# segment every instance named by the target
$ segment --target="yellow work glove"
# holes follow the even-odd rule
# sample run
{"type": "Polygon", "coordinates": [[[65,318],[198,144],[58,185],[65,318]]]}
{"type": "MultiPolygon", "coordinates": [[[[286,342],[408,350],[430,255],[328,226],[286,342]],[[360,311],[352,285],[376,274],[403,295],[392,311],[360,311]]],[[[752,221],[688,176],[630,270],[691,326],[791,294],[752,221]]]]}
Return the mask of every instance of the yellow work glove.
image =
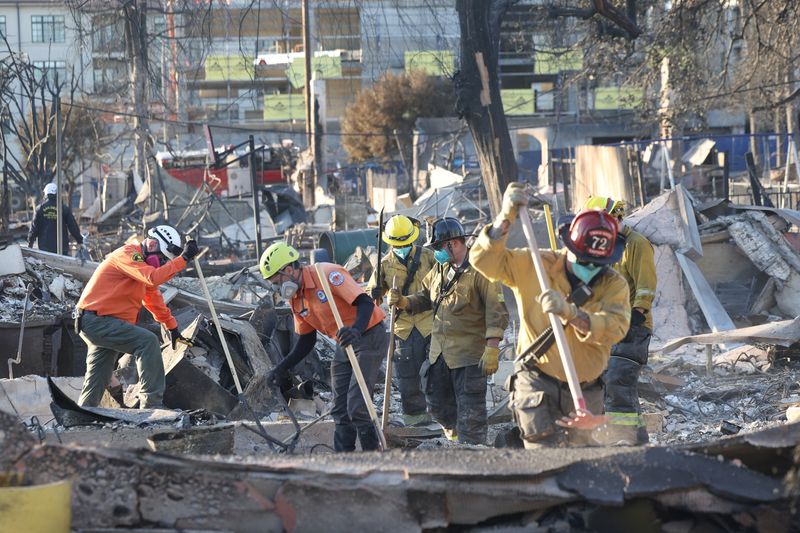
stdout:
{"type": "Polygon", "coordinates": [[[508,220],[511,224],[516,218],[519,207],[524,207],[528,205],[529,201],[529,197],[526,188],[526,184],[521,182],[511,182],[504,193],[501,212],[501,219],[508,220]]]}
{"type": "Polygon", "coordinates": [[[485,376],[490,376],[497,372],[499,365],[499,347],[486,346],[480,361],[479,366],[485,376]]]}
{"type": "Polygon", "coordinates": [[[537,300],[541,305],[544,312],[555,314],[567,322],[576,317],[577,313],[577,307],[573,302],[568,302],[564,296],[559,292],[553,289],[549,289],[537,297],[537,300]]]}
{"type": "Polygon", "coordinates": [[[391,288],[388,294],[388,304],[395,307],[399,309],[405,309],[408,305],[408,299],[401,294],[400,290],[396,288],[391,288]]]}

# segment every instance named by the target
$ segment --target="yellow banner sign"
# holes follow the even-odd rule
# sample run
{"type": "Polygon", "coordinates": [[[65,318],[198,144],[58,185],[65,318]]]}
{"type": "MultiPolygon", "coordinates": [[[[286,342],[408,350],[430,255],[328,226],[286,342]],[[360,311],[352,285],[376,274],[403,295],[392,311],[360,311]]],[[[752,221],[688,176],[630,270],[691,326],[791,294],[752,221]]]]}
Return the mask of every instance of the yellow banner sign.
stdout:
{"type": "MultiPolygon", "coordinates": [[[[342,66],[340,57],[322,56],[312,58],[311,63],[312,78],[321,79],[338,78],[342,78],[342,66]]],[[[295,88],[299,88],[304,87],[305,83],[304,66],[304,57],[294,58],[286,71],[287,76],[291,84],[295,88]]]]}
{"type": "Polygon", "coordinates": [[[599,87],[594,90],[595,99],[594,104],[594,110],[607,110],[634,109],[640,106],[642,102],[644,94],[643,89],[639,88],[599,87]]]}
{"type": "Polygon", "coordinates": [[[535,95],[533,89],[501,89],[501,96],[503,104],[503,108],[506,115],[531,115],[536,112],[535,99],[535,95]]]}
{"type": "Polygon", "coordinates": [[[251,80],[254,76],[253,58],[236,55],[209,55],[205,61],[205,80],[212,81],[243,80],[251,80]]]}
{"type": "Polygon", "coordinates": [[[561,49],[540,49],[535,52],[534,59],[534,73],[538,75],[554,75],[560,72],[581,70],[583,67],[583,54],[582,50],[561,49]]]}
{"type": "Polygon", "coordinates": [[[432,50],[428,51],[405,51],[404,56],[405,69],[408,73],[413,70],[421,70],[432,76],[439,76],[452,75],[454,71],[454,56],[452,51],[442,50],[444,51],[432,50]]]}
{"type": "Polygon", "coordinates": [[[301,94],[269,94],[264,96],[263,113],[263,117],[265,121],[276,121],[305,120],[305,113],[304,96],[301,94]]]}

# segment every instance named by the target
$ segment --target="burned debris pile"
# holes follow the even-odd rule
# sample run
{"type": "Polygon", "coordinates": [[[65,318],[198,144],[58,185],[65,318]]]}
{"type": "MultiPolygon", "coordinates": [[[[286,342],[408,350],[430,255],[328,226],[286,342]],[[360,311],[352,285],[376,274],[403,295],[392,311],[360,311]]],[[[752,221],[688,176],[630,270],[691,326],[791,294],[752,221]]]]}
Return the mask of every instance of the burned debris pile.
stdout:
{"type": "Polygon", "coordinates": [[[654,244],[658,282],[654,304],[654,336],[648,368],[639,385],[652,442],[662,444],[706,441],[720,436],[784,423],[800,389],[800,354],[795,345],[800,337],[800,330],[794,320],[800,310],[800,293],[797,288],[800,259],[797,236],[800,231],[800,212],[795,210],[738,206],[722,202],[700,205],[682,186],[665,193],[627,217],[625,222],[646,236],[654,244]]]}
{"type": "Polygon", "coordinates": [[[83,288],[83,283],[67,273],[60,271],[33,257],[23,257],[17,245],[13,245],[4,251],[1,261],[9,260],[3,267],[4,272],[12,269],[12,273],[0,276],[0,322],[19,323],[22,319],[24,304],[29,285],[31,289],[26,314],[26,320],[55,320],[71,314],[83,288]],[[14,246],[19,259],[15,262],[10,256],[14,246]]]}

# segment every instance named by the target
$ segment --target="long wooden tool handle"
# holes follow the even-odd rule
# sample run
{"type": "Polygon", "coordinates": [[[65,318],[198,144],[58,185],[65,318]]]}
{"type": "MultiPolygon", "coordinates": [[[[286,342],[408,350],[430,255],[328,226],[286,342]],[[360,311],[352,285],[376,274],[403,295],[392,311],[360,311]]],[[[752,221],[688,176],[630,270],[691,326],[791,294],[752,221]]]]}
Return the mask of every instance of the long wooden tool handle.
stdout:
{"type": "MultiPolygon", "coordinates": [[[[395,348],[395,342],[394,331],[395,321],[397,317],[395,305],[390,307],[390,323],[389,342],[387,352],[386,372],[384,384],[384,399],[381,423],[383,431],[386,431],[388,423],[389,409],[391,400],[393,365],[393,355],[395,348]]],[[[397,276],[393,275],[392,288],[396,289],[397,276]]]]}
{"type": "Polygon", "coordinates": [[[234,382],[238,394],[241,395],[243,391],[229,349],[226,339],[217,315],[213,301],[205,280],[198,258],[196,256],[194,263],[198,278],[203,289],[211,315],[226,357],[234,382]]]}
{"type": "MultiPolygon", "coordinates": [[[[555,341],[559,351],[562,364],[564,368],[575,408],[585,410],[586,405],[571,355],[561,320],[556,314],[549,314],[550,321],[555,337],[555,341]]],[[[519,211],[519,216],[528,245],[542,292],[549,290],[549,282],[539,252],[530,218],[527,209],[523,207],[519,211]]]]}
{"type": "Polygon", "coordinates": [[[551,212],[549,204],[545,203],[543,206],[544,210],[551,250],[556,251],[558,248],[556,239],[555,234],[553,221],[551,212]]]}
{"type": "MultiPolygon", "coordinates": [[[[383,432],[372,400],[372,396],[366,384],[358,361],[352,346],[347,346],[345,350],[360,389],[363,399],[368,410],[369,414],[379,438],[382,450],[387,450],[387,445],[385,437],[383,432]]],[[[344,327],[339,311],[335,303],[327,278],[317,262],[314,266],[327,299],[332,313],[336,322],[338,329],[344,327]]]]}

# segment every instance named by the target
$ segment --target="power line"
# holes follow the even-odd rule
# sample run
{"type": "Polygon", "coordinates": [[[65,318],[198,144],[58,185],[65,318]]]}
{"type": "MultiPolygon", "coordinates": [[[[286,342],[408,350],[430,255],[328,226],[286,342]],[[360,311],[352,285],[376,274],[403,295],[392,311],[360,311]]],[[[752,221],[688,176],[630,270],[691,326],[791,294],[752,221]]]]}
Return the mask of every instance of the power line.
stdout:
{"type": "MultiPolygon", "coordinates": [[[[207,125],[215,129],[222,129],[236,131],[246,131],[289,135],[290,134],[304,134],[304,132],[298,132],[276,129],[240,126],[208,122],[188,121],[158,117],[151,115],[138,115],[132,112],[97,107],[74,101],[62,101],[62,104],[85,110],[122,116],[130,118],[138,118],[158,123],[162,123],[192,127],[201,127],[207,125]]],[[[394,137],[393,132],[368,132],[360,133],[328,132],[323,135],[342,137],[394,137]]],[[[39,101],[53,104],[56,98],[47,98],[35,97],[39,101]]],[[[458,129],[450,131],[436,132],[436,135],[450,135],[458,133],[458,129]]],[[[5,93],[20,97],[29,98],[29,95],[9,91],[5,93]]]]}

